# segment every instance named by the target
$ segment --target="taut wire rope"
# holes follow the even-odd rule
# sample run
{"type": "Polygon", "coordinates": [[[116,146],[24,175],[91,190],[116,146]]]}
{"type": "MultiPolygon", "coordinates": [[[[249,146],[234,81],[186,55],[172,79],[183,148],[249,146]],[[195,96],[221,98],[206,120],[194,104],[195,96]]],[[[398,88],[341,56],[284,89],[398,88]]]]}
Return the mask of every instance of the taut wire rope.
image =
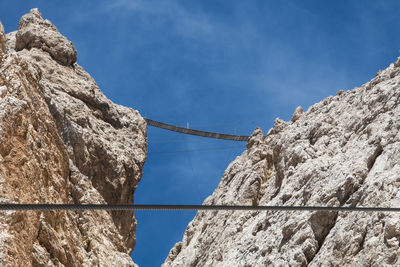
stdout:
{"type": "Polygon", "coordinates": [[[331,206],[281,206],[277,205],[271,206],[257,206],[235,205],[169,205],[149,204],[145,205],[137,204],[26,204],[4,203],[0,203],[0,211],[13,210],[112,210],[110,211],[119,210],[198,210],[209,210],[213,211],[224,210],[257,211],[333,211],[370,212],[400,212],[400,208],[382,207],[349,207],[341,206],[337,207],[331,206]]]}

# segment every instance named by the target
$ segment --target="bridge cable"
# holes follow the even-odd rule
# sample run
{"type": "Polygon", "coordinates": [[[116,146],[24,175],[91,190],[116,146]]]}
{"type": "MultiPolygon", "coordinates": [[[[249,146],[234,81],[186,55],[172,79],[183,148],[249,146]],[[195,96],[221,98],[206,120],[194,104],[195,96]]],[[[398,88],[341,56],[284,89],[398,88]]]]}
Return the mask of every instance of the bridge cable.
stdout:
{"type": "Polygon", "coordinates": [[[161,210],[192,210],[196,211],[203,210],[210,210],[215,211],[222,210],[259,211],[334,211],[371,212],[400,212],[400,208],[380,207],[348,207],[340,206],[342,207],[326,206],[259,206],[237,205],[167,205],[149,204],[145,205],[139,204],[26,204],[2,203],[0,206],[0,211],[13,210],[90,210],[109,210],[113,211],[118,210],[154,210],[158,211],[161,210]]]}

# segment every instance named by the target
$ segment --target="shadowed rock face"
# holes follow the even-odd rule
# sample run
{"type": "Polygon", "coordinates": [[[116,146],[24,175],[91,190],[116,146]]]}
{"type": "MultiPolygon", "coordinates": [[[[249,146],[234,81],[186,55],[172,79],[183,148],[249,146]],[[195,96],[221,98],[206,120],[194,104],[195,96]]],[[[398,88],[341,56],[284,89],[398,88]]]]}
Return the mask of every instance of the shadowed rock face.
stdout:
{"type": "MultiPolygon", "coordinates": [[[[254,132],[245,151],[229,165],[214,193],[203,202],[208,205],[264,205],[400,207],[400,105],[400,60],[383,70],[372,81],[350,91],[341,91],[312,106],[305,113],[298,107],[290,123],[277,119],[265,138],[259,128],[254,132]]],[[[163,266],[376,266],[400,266],[400,213],[357,212],[245,211],[200,211],[188,226],[182,240],[171,249],[163,266]]]]}
{"type": "MultiPolygon", "coordinates": [[[[5,36],[0,25],[0,202],[26,203],[132,203],[134,191],[142,175],[142,168],[146,158],[146,123],[137,111],[114,104],[104,96],[92,78],[76,63],[76,52],[73,44],[63,37],[49,21],[43,20],[36,8],[21,18],[18,31],[5,36]]],[[[0,265],[5,266],[135,266],[129,256],[136,242],[136,222],[133,212],[79,211],[15,212],[0,212],[0,265]]]]}
{"type": "Polygon", "coordinates": [[[6,37],[3,26],[0,21],[0,56],[4,55],[5,52],[6,54],[6,37]]]}

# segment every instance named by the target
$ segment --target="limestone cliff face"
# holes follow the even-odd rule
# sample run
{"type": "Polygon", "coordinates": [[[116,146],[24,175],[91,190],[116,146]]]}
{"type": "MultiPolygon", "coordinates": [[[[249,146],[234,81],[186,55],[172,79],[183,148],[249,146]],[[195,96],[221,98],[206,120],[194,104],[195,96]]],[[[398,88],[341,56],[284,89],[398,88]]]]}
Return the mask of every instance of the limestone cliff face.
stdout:
{"type": "MultiPolygon", "coordinates": [[[[298,107],[290,123],[277,119],[274,126],[265,137],[259,128],[254,132],[247,146],[248,150],[234,160],[228,167],[214,193],[205,200],[203,204],[252,205],[362,206],[400,207],[400,59],[376,76],[373,80],[351,91],[339,91],[336,96],[331,96],[311,107],[305,113],[298,107]]],[[[182,240],[171,249],[164,266],[372,266],[400,266],[400,214],[377,212],[324,212],[280,211],[266,212],[220,211],[216,212],[200,211],[188,226],[182,240]]]]}
{"type": "MultiPolygon", "coordinates": [[[[0,201],[18,203],[132,203],[134,191],[142,175],[142,168],[146,158],[146,123],[137,111],[114,104],[103,95],[93,79],[76,63],[77,55],[73,44],[60,34],[56,28],[34,8],[20,19],[18,31],[5,35],[2,25],[0,28],[0,201]]],[[[129,255],[135,244],[136,221],[133,212],[79,211],[15,212],[0,212],[0,266],[135,266],[129,255]]]]}

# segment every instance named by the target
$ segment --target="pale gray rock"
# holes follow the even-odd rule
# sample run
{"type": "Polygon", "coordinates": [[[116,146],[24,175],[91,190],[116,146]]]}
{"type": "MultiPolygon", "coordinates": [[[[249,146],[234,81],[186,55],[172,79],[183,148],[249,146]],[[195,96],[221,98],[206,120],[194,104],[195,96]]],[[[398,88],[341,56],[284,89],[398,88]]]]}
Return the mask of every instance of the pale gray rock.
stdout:
{"type": "Polygon", "coordinates": [[[16,35],[16,50],[19,51],[25,49],[38,48],[49,53],[53,59],[64,65],[70,65],[76,62],[77,58],[77,53],[73,44],[66,38],[60,34],[55,26],[49,21],[43,19],[41,14],[36,7],[30,10],[30,12],[22,17],[18,26],[18,31],[16,35]]]}
{"type": "Polygon", "coordinates": [[[302,116],[303,110],[301,106],[298,106],[295,110],[295,111],[291,119],[292,122],[294,122],[300,118],[301,114],[302,116]]]}
{"type": "MultiPolygon", "coordinates": [[[[137,111],[114,104],[104,96],[90,75],[75,63],[73,46],[59,34],[54,26],[41,18],[40,13],[34,9],[22,18],[16,35],[17,51],[12,51],[13,35],[7,35],[7,42],[11,52],[3,56],[0,66],[0,201],[10,203],[92,203],[133,204],[133,194],[141,177],[147,151],[146,138],[146,123],[137,111]]],[[[0,212],[0,266],[135,266],[130,256],[136,241],[136,220],[132,211],[109,212],[105,211],[48,211],[44,212],[0,212]]]]}
{"type": "Polygon", "coordinates": [[[12,31],[14,32],[7,33],[6,36],[6,49],[7,53],[15,52],[16,40],[16,35],[17,31],[12,31]]]}
{"type": "MultiPolygon", "coordinates": [[[[372,81],[350,91],[342,91],[312,106],[304,113],[296,111],[290,123],[277,119],[265,138],[259,129],[254,132],[245,151],[229,165],[214,193],[203,202],[208,205],[268,205],[394,207],[400,207],[400,119],[400,60],[383,70],[372,81]]],[[[368,212],[239,211],[199,211],[194,219],[189,223],[182,240],[172,248],[163,266],[395,266],[400,266],[400,213],[368,212]]]]}

